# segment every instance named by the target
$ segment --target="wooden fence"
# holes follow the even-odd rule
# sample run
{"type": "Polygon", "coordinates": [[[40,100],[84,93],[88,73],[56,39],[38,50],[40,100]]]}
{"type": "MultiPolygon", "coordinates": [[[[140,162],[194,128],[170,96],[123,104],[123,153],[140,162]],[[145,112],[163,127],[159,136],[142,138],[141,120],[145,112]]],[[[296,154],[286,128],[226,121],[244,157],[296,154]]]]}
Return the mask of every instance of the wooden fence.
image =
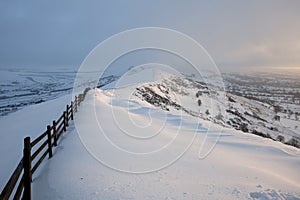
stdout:
{"type": "Polygon", "coordinates": [[[32,176],[47,155],[49,159],[53,156],[53,147],[57,146],[57,142],[62,134],[67,128],[71,119],[73,121],[74,115],[77,111],[78,107],[85,97],[90,88],[86,88],[83,93],[76,96],[74,101],[71,101],[71,105],[66,105],[66,109],[60,117],[52,122],[52,125],[48,125],[46,131],[38,137],[32,141],[30,137],[24,138],[24,142],[23,157],[20,161],[7,183],[2,191],[0,195],[0,200],[6,200],[12,197],[13,191],[14,193],[13,199],[20,199],[22,195],[22,199],[29,200],[31,199],[31,188],[32,176]],[[35,151],[31,150],[35,149],[35,151]]]}

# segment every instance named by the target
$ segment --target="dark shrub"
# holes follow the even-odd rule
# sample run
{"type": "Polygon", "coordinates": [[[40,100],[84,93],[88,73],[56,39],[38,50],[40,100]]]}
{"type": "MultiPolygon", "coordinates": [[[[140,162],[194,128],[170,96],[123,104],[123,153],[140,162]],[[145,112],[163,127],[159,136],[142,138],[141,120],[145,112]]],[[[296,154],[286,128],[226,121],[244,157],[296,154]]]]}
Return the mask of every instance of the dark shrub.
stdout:
{"type": "Polygon", "coordinates": [[[286,141],[285,140],[284,136],[280,135],[277,136],[277,141],[282,142],[286,141]]]}

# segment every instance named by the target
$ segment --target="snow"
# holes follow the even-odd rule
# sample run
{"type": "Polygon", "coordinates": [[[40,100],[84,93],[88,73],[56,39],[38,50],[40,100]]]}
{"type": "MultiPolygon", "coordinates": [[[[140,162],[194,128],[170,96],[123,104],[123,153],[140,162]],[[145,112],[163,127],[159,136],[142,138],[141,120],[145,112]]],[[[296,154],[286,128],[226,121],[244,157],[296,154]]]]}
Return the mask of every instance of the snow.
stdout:
{"type": "MultiPolygon", "coordinates": [[[[149,109],[154,117],[151,122],[151,126],[147,128],[148,132],[134,131],[130,125],[124,128],[137,136],[149,136],[150,131],[155,131],[157,126],[163,124],[165,112],[146,105],[135,100],[126,105],[123,98],[106,91],[97,90],[89,93],[85,101],[81,106],[75,120],[76,126],[72,123],[68,132],[64,135],[57,148],[52,159],[48,160],[39,174],[34,176],[33,187],[34,199],[277,199],[299,199],[300,183],[299,184],[300,150],[295,148],[263,138],[227,128],[223,130],[220,140],[210,154],[202,160],[198,158],[199,150],[205,135],[202,131],[196,132],[196,137],[189,149],[177,160],[164,168],[145,173],[129,173],[133,172],[140,172],[144,170],[155,169],[176,156],[183,143],[193,138],[194,134],[190,127],[197,121],[190,116],[186,115],[178,116],[174,114],[166,120],[163,134],[159,134],[159,139],[153,138],[146,141],[134,139],[125,135],[116,125],[111,112],[120,117],[128,114],[134,120],[139,119],[144,126],[148,124],[149,109]],[[95,104],[95,113],[108,137],[123,148],[132,151],[140,152],[144,151],[148,152],[171,140],[176,133],[175,131],[181,123],[180,139],[175,141],[176,146],[165,147],[173,152],[160,152],[159,157],[152,156],[139,158],[134,155],[121,154],[109,144],[105,137],[101,136],[99,129],[92,116],[89,115],[89,109],[93,110],[95,104]],[[118,106],[111,106],[111,100],[119,102],[118,106]],[[94,139],[93,134],[98,134],[94,139]]],[[[214,141],[214,134],[209,134],[207,142],[214,141]]],[[[208,126],[208,122],[204,120],[201,126],[208,126]]]]}
{"type": "MultiPolygon", "coordinates": [[[[287,142],[293,138],[299,141],[299,135],[296,130],[299,125],[299,121],[294,121],[294,126],[291,126],[290,123],[285,120],[278,121],[274,119],[275,113],[270,104],[260,102],[220,91],[218,91],[206,86],[206,85],[184,77],[173,76],[173,77],[166,78],[153,82],[144,84],[139,86],[139,91],[135,93],[137,96],[151,104],[157,105],[160,103],[150,97],[148,98],[147,92],[152,91],[151,95],[157,98],[164,98],[177,103],[181,109],[190,114],[226,126],[231,126],[239,130],[244,123],[247,128],[246,132],[254,133],[262,133],[276,141],[279,135],[285,137],[283,142],[287,142]]],[[[161,107],[165,109],[174,109],[174,106],[160,104],[161,107]]]]}
{"type": "MultiPolygon", "coordinates": [[[[135,79],[140,80],[136,73],[128,74],[127,79],[121,79],[117,85],[110,84],[105,90],[95,89],[90,91],[76,113],[74,122],[70,123],[67,132],[62,135],[51,159],[45,160],[33,176],[32,189],[34,199],[188,199],[300,199],[300,149],[285,145],[275,141],[215,124],[210,121],[193,116],[180,110],[165,111],[144,101],[133,93],[134,89],[142,83],[134,84],[135,79]]],[[[68,95],[44,103],[28,106],[9,115],[0,118],[1,133],[0,138],[1,143],[0,147],[1,157],[6,159],[0,159],[0,186],[3,187],[22,156],[23,138],[29,134],[33,139],[45,130],[46,126],[59,116],[72,97],[68,95]]],[[[171,97],[178,100],[188,108],[192,110],[198,110],[196,98],[190,98],[172,93],[171,97]]],[[[222,109],[217,106],[218,98],[212,99],[205,95],[201,97],[203,106],[214,106],[213,110],[222,109]]],[[[152,70],[143,75],[152,74],[146,84],[155,85],[152,81],[170,77],[152,70]]],[[[242,97],[238,102],[253,104],[242,97]]],[[[161,92],[153,86],[156,93],[161,92]]],[[[244,107],[238,107],[241,111],[244,107]]]]}
{"type": "Polygon", "coordinates": [[[46,71],[42,69],[24,69],[12,68],[10,69],[0,69],[0,116],[6,115],[22,108],[28,105],[37,104],[46,101],[54,99],[70,93],[73,85],[73,83],[76,73],[74,70],[60,69],[53,69],[46,71]]]}
{"type": "Polygon", "coordinates": [[[1,157],[0,162],[0,188],[3,188],[6,183],[21,159],[23,150],[23,140],[26,136],[30,136],[33,140],[46,130],[46,125],[52,123],[52,120],[57,119],[62,113],[65,108],[66,104],[71,101],[71,96],[67,95],[54,100],[48,101],[44,103],[35,105],[28,106],[22,109],[7,116],[0,117],[0,125],[1,129],[0,140],[1,141],[0,150],[1,157]]]}

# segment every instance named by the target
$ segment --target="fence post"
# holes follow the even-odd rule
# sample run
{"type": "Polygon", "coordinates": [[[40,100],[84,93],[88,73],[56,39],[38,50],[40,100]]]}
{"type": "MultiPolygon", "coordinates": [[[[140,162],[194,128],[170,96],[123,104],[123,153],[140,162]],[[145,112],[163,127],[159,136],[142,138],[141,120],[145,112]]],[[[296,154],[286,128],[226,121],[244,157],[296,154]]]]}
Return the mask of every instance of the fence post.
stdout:
{"type": "Polygon", "coordinates": [[[63,114],[64,118],[63,116],[63,124],[64,122],[63,129],[64,133],[66,130],[66,112],[64,110],[63,114]]]}
{"type": "Polygon", "coordinates": [[[51,135],[51,127],[49,124],[47,127],[47,132],[48,140],[47,138],[48,143],[48,147],[49,159],[52,157],[52,150],[51,135]]]}
{"type": "Polygon", "coordinates": [[[22,199],[30,200],[31,198],[31,180],[32,182],[31,173],[31,146],[30,137],[27,137],[25,138],[24,139],[23,159],[23,164],[24,172],[23,176],[24,180],[24,188],[23,197],[22,199]]]}
{"type": "Polygon", "coordinates": [[[53,120],[53,131],[54,141],[54,145],[57,146],[57,133],[56,126],[56,122],[57,121],[53,120]]]}
{"type": "Polygon", "coordinates": [[[79,94],[78,99],[78,106],[80,106],[82,94],[79,94]]]}
{"type": "Polygon", "coordinates": [[[71,119],[72,121],[74,117],[73,114],[73,110],[74,108],[73,101],[71,101],[71,119]]]}
{"type": "Polygon", "coordinates": [[[67,103],[66,108],[66,126],[68,126],[68,122],[69,110],[68,112],[69,108],[69,105],[67,103]]]}

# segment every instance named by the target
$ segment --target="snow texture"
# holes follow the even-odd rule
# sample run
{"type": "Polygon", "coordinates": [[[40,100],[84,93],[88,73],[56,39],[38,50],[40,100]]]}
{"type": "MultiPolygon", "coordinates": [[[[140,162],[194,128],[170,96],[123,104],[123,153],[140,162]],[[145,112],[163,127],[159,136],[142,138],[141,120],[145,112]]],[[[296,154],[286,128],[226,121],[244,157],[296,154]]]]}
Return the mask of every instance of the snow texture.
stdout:
{"type": "MultiPolygon", "coordinates": [[[[223,117],[216,118],[219,112],[227,112],[223,97],[228,98],[226,94],[210,92],[206,93],[205,85],[201,88],[197,88],[196,92],[201,91],[201,107],[195,92],[189,84],[195,84],[187,79],[174,79],[170,76],[163,76],[144,84],[126,86],[115,88],[111,85],[104,90],[98,89],[91,90],[86,97],[68,130],[61,138],[52,158],[45,162],[33,175],[33,199],[217,199],[300,199],[300,149],[288,145],[239,130],[233,129],[227,122],[233,114],[231,113],[223,117]],[[130,154],[122,154],[114,150],[108,142],[107,137],[117,146],[130,152],[137,152],[141,154],[148,152],[155,152],[152,156],[134,160],[135,157],[130,154]],[[151,103],[144,95],[145,88],[149,88],[155,94],[165,98],[166,102],[151,103]],[[204,140],[208,147],[214,147],[205,158],[199,160],[199,152],[204,140]],[[158,169],[146,173],[127,173],[120,170],[132,172],[136,169],[140,172],[144,169],[158,169]],[[174,102],[180,106],[177,110],[170,102],[174,102]],[[208,117],[204,112],[210,108],[208,117]],[[162,163],[169,163],[160,169],[162,163]],[[174,143],[164,146],[174,139],[174,143]],[[125,129],[131,136],[124,134],[125,129]],[[183,148],[192,141],[187,149],[183,148]],[[106,132],[105,138],[100,132],[106,132]],[[168,87],[172,89],[166,94],[168,87]],[[157,148],[159,155],[155,157],[157,148]]],[[[65,96],[44,103],[30,106],[4,117],[0,118],[1,132],[1,143],[0,147],[1,157],[6,159],[0,159],[0,186],[3,187],[21,157],[23,137],[29,135],[34,138],[44,131],[45,125],[60,115],[64,107],[70,100],[70,96],[65,96]],[[17,124],[17,126],[7,126],[12,124],[17,124]]],[[[253,107],[268,110],[264,106],[242,98],[231,96],[235,102],[228,100],[238,112],[247,111],[253,115],[250,111],[253,107]],[[247,107],[241,107],[242,102],[247,107]]],[[[260,120],[252,116],[248,116],[245,120],[260,120]]],[[[277,123],[272,121],[265,124],[277,123]]],[[[265,119],[265,115],[260,116],[265,119]]]]}

